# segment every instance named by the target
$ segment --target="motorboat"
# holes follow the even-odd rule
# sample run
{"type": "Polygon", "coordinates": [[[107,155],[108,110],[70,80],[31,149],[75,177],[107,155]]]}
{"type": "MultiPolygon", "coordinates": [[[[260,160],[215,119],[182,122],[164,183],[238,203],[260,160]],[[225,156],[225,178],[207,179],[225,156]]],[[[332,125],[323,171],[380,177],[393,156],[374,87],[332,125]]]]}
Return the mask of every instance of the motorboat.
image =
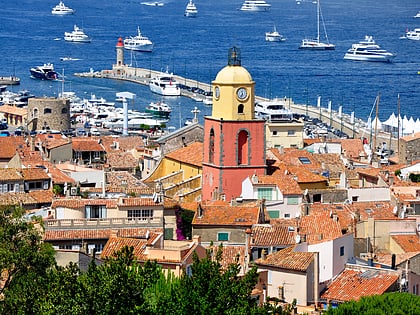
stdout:
{"type": "Polygon", "coordinates": [[[82,28],[80,28],[76,25],[74,25],[74,28],[72,32],[65,32],[64,34],[64,38],[66,41],[82,43],[89,43],[91,42],[91,38],[87,35],[84,32],[82,28]]]}
{"type": "Polygon", "coordinates": [[[19,85],[20,83],[20,78],[15,76],[0,76],[0,84],[3,85],[19,85]]]}
{"type": "Polygon", "coordinates": [[[241,11],[249,11],[260,12],[269,11],[272,5],[263,0],[245,0],[240,8],[241,11]]]}
{"type": "Polygon", "coordinates": [[[181,92],[179,85],[179,83],[174,79],[172,74],[165,72],[153,78],[149,81],[149,87],[152,92],[165,96],[180,96],[181,92]]]}
{"type": "Polygon", "coordinates": [[[416,28],[413,30],[409,30],[411,31],[407,30],[406,33],[405,38],[409,39],[410,40],[420,40],[420,28],[416,28]]]}
{"type": "Polygon", "coordinates": [[[145,108],[146,113],[149,113],[156,117],[165,117],[165,118],[169,117],[170,113],[172,112],[172,108],[167,104],[163,102],[152,102],[145,108]]]}
{"type": "Polygon", "coordinates": [[[286,38],[281,35],[277,30],[275,24],[274,27],[273,31],[265,33],[265,40],[271,42],[281,42],[286,40],[286,38]]]}
{"type": "Polygon", "coordinates": [[[74,14],[75,10],[67,6],[61,1],[60,0],[59,4],[58,4],[52,9],[51,13],[55,15],[67,15],[74,14]]]}
{"type": "Polygon", "coordinates": [[[59,76],[57,72],[54,70],[54,66],[50,63],[47,63],[41,66],[37,66],[30,69],[31,76],[37,79],[46,80],[57,80],[59,76]]]}
{"type": "Polygon", "coordinates": [[[149,6],[164,6],[164,3],[163,2],[155,1],[153,2],[141,2],[141,4],[149,6]]]}
{"type": "Polygon", "coordinates": [[[307,38],[303,39],[301,44],[298,49],[309,50],[335,50],[335,45],[331,43],[329,43],[327,34],[324,21],[321,13],[320,2],[321,1],[316,1],[317,7],[317,35],[316,39],[311,39],[307,38]],[[320,29],[321,21],[324,31],[324,33],[326,42],[321,42],[320,35],[320,29]]]}
{"type": "Polygon", "coordinates": [[[287,109],[284,100],[275,98],[277,99],[266,101],[257,102],[254,107],[255,119],[262,119],[273,122],[278,121],[276,122],[285,121],[293,121],[293,112],[289,109],[287,109]]]}
{"type": "Polygon", "coordinates": [[[138,26],[137,31],[137,35],[135,36],[131,36],[125,39],[124,40],[124,48],[130,50],[148,52],[152,52],[154,44],[152,42],[149,38],[141,34],[140,28],[138,26]]]}
{"type": "Polygon", "coordinates": [[[193,0],[189,0],[189,1],[186,7],[184,14],[184,16],[189,17],[196,17],[198,13],[197,7],[193,1],[193,0]]]}
{"type": "Polygon", "coordinates": [[[413,17],[416,18],[420,18],[420,11],[418,11],[418,13],[413,17]]]}
{"type": "Polygon", "coordinates": [[[344,59],[350,60],[363,61],[391,62],[395,57],[396,55],[386,50],[381,48],[374,40],[372,36],[365,36],[365,39],[356,44],[352,44],[352,47],[348,50],[344,56],[344,59]]]}

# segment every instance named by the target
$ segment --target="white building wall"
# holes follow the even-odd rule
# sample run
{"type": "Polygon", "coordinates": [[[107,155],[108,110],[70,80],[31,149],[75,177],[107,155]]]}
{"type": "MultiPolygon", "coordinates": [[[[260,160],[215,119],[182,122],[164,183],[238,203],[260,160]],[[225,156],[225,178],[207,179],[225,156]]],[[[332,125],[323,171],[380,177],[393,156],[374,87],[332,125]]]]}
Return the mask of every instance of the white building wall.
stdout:
{"type": "Polygon", "coordinates": [[[378,188],[372,187],[369,187],[365,188],[349,188],[348,191],[348,199],[353,201],[353,197],[357,197],[357,201],[360,202],[383,201],[390,201],[391,197],[389,188],[383,187],[378,188]]]}
{"type": "Polygon", "coordinates": [[[243,199],[248,199],[250,200],[255,199],[253,190],[253,186],[249,177],[246,178],[246,179],[242,181],[242,193],[241,195],[243,199]]]}

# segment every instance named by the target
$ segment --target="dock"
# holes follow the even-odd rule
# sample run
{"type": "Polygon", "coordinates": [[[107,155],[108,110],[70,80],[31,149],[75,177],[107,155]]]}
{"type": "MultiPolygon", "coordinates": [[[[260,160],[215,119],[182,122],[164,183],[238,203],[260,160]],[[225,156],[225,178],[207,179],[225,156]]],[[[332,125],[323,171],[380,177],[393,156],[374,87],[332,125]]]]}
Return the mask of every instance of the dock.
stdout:
{"type": "MultiPolygon", "coordinates": [[[[295,104],[291,98],[283,97],[287,108],[293,111],[294,113],[321,120],[324,123],[346,134],[351,138],[363,138],[371,139],[375,135],[377,144],[384,142],[388,143],[391,147],[396,148],[397,144],[397,138],[388,133],[380,132],[375,132],[374,125],[370,129],[367,123],[361,119],[342,113],[323,107],[306,104],[295,104]]],[[[151,78],[158,76],[163,72],[149,69],[132,67],[128,65],[118,67],[114,66],[112,70],[93,71],[81,73],[75,73],[74,76],[89,78],[103,78],[117,80],[122,80],[144,85],[148,85],[151,78]]],[[[196,80],[192,80],[175,74],[172,76],[181,84],[192,87],[196,87],[205,91],[211,91],[211,84],[200,82],[196,80]]],[[[203,100],[205,96],[201,94],[192,92],[181,88],[181,96],[203,100]]],[[[258,96],[255,96],[255,102],[268,101],[269,99],[258,96]]]]}

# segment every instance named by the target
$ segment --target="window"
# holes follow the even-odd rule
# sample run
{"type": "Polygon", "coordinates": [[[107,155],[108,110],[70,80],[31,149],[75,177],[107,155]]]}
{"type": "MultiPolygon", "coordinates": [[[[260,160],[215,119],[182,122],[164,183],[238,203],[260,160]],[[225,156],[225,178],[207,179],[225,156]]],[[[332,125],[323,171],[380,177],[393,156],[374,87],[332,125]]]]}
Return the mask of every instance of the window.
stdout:
{"type": "Polygon", "coordinates": [[[290,205],[298,205],[298,197],[288,197],[287,200],[287,204],[290,205]]]}
{"type": "Polygon", "coordinates": [[[341,246],[340,249],[340,256],[344,256],[344,251],[345,253],[344,249],[344,246],[341,246]]]}
{"type": "Polygon", "coordinates": [[[257,189],[258,195],[258,199],[273,200],[272,197],[272,188],[259,188],[257,189]]]}
{"type": "Polygon", "coordinates": [[[277,131],[273,131],[272,134],[274,136],[278,135],[277,134],[277,131]]]}
{"type": "Polygon", "coordinates": [[[68,112],[67,108],[62,108],[61,112],[62,114],[66,114],[68,112]]]}
{"type": "Polygon", "coordinates": [[[309,158],[305,157],[300,157],[298,158],[301,163],[305,165],[310,164],[311,164],[311,160],[310,162],[309,158]]]}
{"type": "Polygon", "coordinates": [[[32,117],[34,118],[38,118],[38,110],[39,109],[35,108],[34,107],[32,117]]]}
{"type": "Polygon", "coordinates": [[[314,194],[313,197],[313,202],[321,202],[322,198],[321,199],[322,195],[320,194],[314,194]]]}
{"type": "Polygon", "coordinates": [[[249,136],[248,132],[244,130],[241,130],[238,135],[238,142],[237,157],[238,165],[247,165],[248,163],[249,136]]]}
{"type": "Polygon", "coordinates": [[[128,210],[127,216],[129,217],[127,218],[135,218],[143,220],[146,220],[153,219],[153,210],[147,209],[141,209],[139,210],[128,210]]]}
{"type": "Polygon", "coordinates": [[[279,218],[280,215],[278,210],[274,210],[270,211],[270,209],[268,212],[269,216],[271,219],[275,219],[279,218]]]}
{"type": "Polygon", "coordinates": [[[238,107],[238,114],[243,114],[244,112],[244,105],[243,104],[239,104],[238,107]]]}
{"type": "Polygon", "coordinates": [[[186,275],[190,277],[192,276],[192,265],[190,264],[186,266],[186,275]]]}
{"type": "Polygon", "coordinates": [[[44,110],[44,114],[51,114],[52,113],[52,109],[50,108],[45,108],[44,110]]]}
{"type": "Polygon", "coordinates": [[[217,240],[220,241],[228,241],[229,239],[229,233],[227,232],[218,232],[217,236],[217,240]]]}
{"type": "Polygon", "coordinates": [[[164,239],[167,240],[172,240],[173,238],[173,228],[165,228],[164,231],[164,239]]]}
{"type": "Polygon", "coordinates": [[[214,130],[212,129],[210,130],[209,147],[209,161],[210,163],[214,163],[214,147],[215,137],[214,130]]]}
{"type": "Polygon", "coordinates": [[[106,218],[106,206],[104,205],[87,205],[85,208],[85,216],[87,219],[94,218],[106,218]]]}
{"type": "Polygon", "coordinates": [[[295,130],[288,130],[288,136],[294,136],[295,134],[295,130]]]}
{"type": "Polygon", "coordinates": [[[284,218],[290,218],[290,213],[284,213],[284,218]]]}

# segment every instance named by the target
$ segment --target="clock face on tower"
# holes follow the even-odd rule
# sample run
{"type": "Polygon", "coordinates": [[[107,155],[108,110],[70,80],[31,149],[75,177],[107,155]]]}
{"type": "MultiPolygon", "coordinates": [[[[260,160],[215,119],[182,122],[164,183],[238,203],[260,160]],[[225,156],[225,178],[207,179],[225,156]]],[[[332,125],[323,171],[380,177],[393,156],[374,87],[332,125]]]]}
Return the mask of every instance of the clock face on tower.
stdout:
{"type": "Polygon", "coordinates": [[[242,87],[240,88],[238,88],[237,93],[236,92],[238,99],[243,100],[247,98],[248,94],[247,89],[242,87]]]}

